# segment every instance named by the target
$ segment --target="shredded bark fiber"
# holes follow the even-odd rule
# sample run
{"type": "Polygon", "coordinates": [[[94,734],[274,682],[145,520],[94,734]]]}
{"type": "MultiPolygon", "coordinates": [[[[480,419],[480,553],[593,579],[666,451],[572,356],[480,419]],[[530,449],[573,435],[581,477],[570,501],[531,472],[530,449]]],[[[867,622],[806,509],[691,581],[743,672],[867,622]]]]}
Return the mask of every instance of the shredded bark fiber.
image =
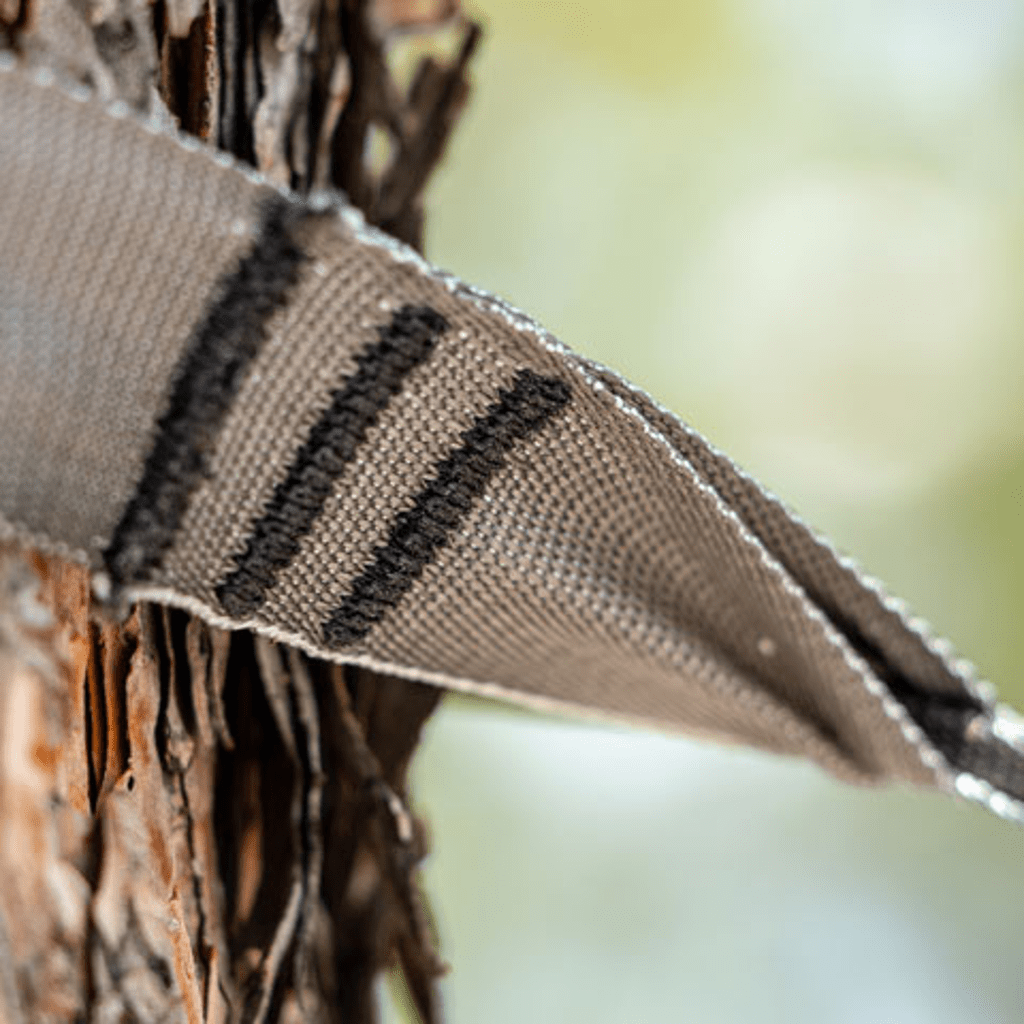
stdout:
{"type": "MultiPolygon", "coordinates": [[[[425,828],[408,810],[406,775],[424,723],[441,695],[436,689],[319,661],[250,634],[222,632],[178,611],[141,604],[123,622],[104,617],[93,602],[85,569],[12,547],[0,547],[0,1021],[374,1022],[376,985],[381,972],[394,968],[417,1015],[428,1024],[441,1018],[435,982],[442,970],[415,873],[426,851],[425,828]]],[[[344,189],[373,222],[414,245],[422,244],[422,192],[468,95],[466,69],[480,34],[451,0],[278,0],[274,2],[191,0],[13,0],[0,6],[0,45],[12,46],[143,110],[162,110],[182,127],[299,190],[324,184],[344,189]],[[389,63],[393,39],[411,32],[429,33],[454,56],[423,56],[404,87],[389,63]],[[375,132],[387,139],[390,156],[381,161],[368,143],[375,132]]]]}

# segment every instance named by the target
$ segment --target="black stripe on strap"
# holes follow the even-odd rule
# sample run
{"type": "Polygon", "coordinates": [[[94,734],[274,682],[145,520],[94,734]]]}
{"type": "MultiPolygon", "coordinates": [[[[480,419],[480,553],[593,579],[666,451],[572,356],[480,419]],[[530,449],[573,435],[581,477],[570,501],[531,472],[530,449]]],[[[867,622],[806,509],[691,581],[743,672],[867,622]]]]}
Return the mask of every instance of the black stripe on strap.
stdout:
{"type": "Polygon", "coordinates": [[[922,730],[930,743],[940,752],[954,772],[968,772],[1019,801],[1024,801],[1024,753],[990,731],[992,710],[965,686],[961,690],[937,691],[925,687],[906,675],[858,625],[820,600],[819,604],[853,648],[865,661],[922,730]]]}
{"type": "Polygon", "coordinates": [[[135,493],[126,506],[103,558],[115,587],[144,579],[172,542],[191,494],[207,472],[207,462],[218,432],[245,375],[267,335],[267,322],[285,302],[307,257],[294,237],[294,230],[307,212],[276,196],[265,204],[258,236],[252,248],[233,272],[223,278],[203,320],[196,326],[174,372],[167,409],[157,422],[155,437],[135,493]]]}
{"type": "Polygon", "coordinates": [[[372,559],[353,583],[349,593],[322,625],[325,642],[332,647],[340,647],[361,640],[412,587],[425,568],[463,522],[493,476],[503,468],[508,454],[517,442],[533,434],[569,403],[571,392],[566,382],[524,369],[517,374],[512,388],[499,391],[499,400],[462,435],[462,445],[437,465],[435,475],[415,498],[412,507],[396,516],[385,543],[374,551],[372,559]]]}
{"type": "Polygon", "coordinates": [[[244,617],[259,609],[279,575],[299,553],[301,538],[308,534],[322,511],[335,483],[353,459],[382,412],[401,389],[410,372],[427,359],[437,340],[450,326],[443,316],[429,307],[406,305],[396,312],[388,325],[377,327],[379,339],[357,356],[355,373],[332,396],[332,400],[293,459],[285,478],[277,485],[261,517],[255,523],[243,551],[235,556],[236,567],[215,589],[220,603],[231,616],[244,617]]]}

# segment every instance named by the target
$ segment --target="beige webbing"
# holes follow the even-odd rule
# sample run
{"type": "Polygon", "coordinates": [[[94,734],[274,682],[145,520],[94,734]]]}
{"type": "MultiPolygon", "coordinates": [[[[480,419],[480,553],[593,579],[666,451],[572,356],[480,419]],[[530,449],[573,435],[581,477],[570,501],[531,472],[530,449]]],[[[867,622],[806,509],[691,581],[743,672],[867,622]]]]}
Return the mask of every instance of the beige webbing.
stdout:
{"type": "Polygon", "coordinates": [[[863,781],[892,777],[958,791],[1012,817],[1024,814],[1024,743],[1011,715],[992,706],[965,669],[788,511],[695,433],[609,371],[571,353],[521,314],[437,271],[400,244],[367,228],[336,196],[312,203],[276,191],[256,175],[156,124],[144,124],[0,55],[0,452],[0,532],[89,561],[102,588],[183,607],[220,626],[254,629],[323,657],[538,706],[648,722],[810,757],[842,778],[863,781]]]}

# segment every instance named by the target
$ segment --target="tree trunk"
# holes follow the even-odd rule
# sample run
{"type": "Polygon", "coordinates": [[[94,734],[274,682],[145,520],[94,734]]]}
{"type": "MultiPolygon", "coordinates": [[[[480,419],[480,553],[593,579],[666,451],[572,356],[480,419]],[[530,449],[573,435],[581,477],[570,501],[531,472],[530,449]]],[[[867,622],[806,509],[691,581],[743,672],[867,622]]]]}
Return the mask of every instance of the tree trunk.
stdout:
{"type": "MultiPolygon", "coordinates": [[[[425,852],[424,828],[406,809],[406,773],[423,724],[437,704],[438,690],[323,662],[246,633],[222,633],[181,612],[140,604],[125,621],[113,621],[96,606],[84,568],[12,547],[0,548],[0,1021],[373,1021],[376,977],[394,967],[422,1020],[439,1020],[435,983],[441,969],[417,887],[416,869],[425,852]]],[[[467,95],[465,71],[479,31],[460,17],[454,0],[154,0],[0,0],[0,44],[146,112],[164,112],[186,130],[258,166],[268,177],[300,191],[325,186],[344,189],[371,221],[416,247],[422,242],[421,194],[467,95]],[[424,56],[404,84],[389,65],[390,41],[411,31],[434,33],[434,42],[456,40],[454,55],[444,61],[424,56]]]]}

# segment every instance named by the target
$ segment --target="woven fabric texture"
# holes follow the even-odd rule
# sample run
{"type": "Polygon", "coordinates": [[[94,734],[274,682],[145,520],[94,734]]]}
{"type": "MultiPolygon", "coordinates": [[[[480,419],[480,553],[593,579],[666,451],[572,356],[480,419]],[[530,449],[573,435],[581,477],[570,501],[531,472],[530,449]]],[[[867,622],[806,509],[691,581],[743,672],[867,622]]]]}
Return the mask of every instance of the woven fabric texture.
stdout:
{"type": "Polygon", "coordinates": [[[119,514],[134,492],[173,370],[196,322],[201,320],[220,279],[251,246],[258,221],[259,190],[207,159],[180,160],[185,153],[174,139],[148,134],[113,118],[97,105],[72,100],[55,88],[40,88],[18,73],[0,75],[0,226],[0,311],[3,335],[3,386],[0,390],[3,457],[0,461],[0,507],[10,523],[89,551],[111,535],[119,514]]]}
{"type": "Polygon", "coordinates": [[[0,512],[7,531],[73,549],[111,573],[129,594],[175,603],[221,625],[256,629],[317,655],[532,704],[641,721],[808,757],[850,781],[897,778],[951,789],[968,766],[957,764],[971,727],[971,762],[1018,786],[1020,755],[1004,743],[976,744],[993,712],[964,671],[824,542],[695,433],[617,377],[570,352],[505,305],[433,270],[407,249],[369,230],[340,201],[307,207],[195,147],[9,68],[0,75],[0,319],[5,375],[0,387],[0,512]],[[121,563],[109,556],[126,528],[134,555],[121,563]],[[269,281],[274,301],[251,296],[269,281]],[[207,383],[193,387],[196,365],[207,383]]]}

